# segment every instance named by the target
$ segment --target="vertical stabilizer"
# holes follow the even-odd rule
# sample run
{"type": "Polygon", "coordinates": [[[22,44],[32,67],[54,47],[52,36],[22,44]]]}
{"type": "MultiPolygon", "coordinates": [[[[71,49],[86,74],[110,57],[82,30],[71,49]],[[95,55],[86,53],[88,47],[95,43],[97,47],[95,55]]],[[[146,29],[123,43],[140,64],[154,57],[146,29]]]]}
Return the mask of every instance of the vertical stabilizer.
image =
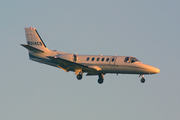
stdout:
{"type": "Polygon", "coordinates": [[[26,36],[27,44],[31,47],[35,48],[39,50],[44,51],[46,50],[46,47],[40,36],[37,31],[36,28],[29,27],[31,28],[25,28],[25,32],[26,36]]]}

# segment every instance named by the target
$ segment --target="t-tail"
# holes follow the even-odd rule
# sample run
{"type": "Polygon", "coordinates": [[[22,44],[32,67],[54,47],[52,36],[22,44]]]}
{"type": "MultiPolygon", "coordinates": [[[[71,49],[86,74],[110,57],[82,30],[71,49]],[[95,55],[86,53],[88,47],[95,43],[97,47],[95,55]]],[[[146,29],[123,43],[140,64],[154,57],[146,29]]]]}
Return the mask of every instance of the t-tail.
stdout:
{"type": "Polygon", "coordinates": [[[25,32],[26,36],[27,44],[20,44],[27,49],[28,49],[29,55],[30,60],[31,60],[42,63],[50,65],[57,67],[58,64],[54,62],[50,59],[49,60],[49,56],[53,56],[61,54],[67,54],[67,53],[51,50],[48,49],[41,38],[36,29],[37,28],[33,28],[32,27],[28,28],[25,28],[25,32]]]}
{"type": "Polygon", "coordinates": [[[37,53],[39,53],[46,52],[48,49],[47,50],[46,46],[42,40],[36,29],[37,28],[33,28],[31,27],[29,28],[25,28],[25,32],[26,36],[27,44],[21,44],[22,46],[26,48],[30,51],[37,53]]]}

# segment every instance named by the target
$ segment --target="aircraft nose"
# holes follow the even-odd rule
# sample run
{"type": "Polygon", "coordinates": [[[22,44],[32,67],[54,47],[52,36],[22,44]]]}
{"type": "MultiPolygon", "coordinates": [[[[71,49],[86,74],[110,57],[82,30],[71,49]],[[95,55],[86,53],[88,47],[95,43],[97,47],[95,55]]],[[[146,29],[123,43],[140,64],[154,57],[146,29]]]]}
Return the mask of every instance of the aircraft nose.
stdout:
{"type": "Polygon", "coordinates": [[[160,71],[160,69],[156,68],[154,68],[154,73],[159,73],[160,71]]]}
{"type": "Polygon", "coordinates": [[[160,69],[157,68],[149,65],[145,65],[145,67],[148,73],[151,74],[156,74],[160,72],[160,69]]]}
{"type": "Polygon", "coordinates": [[[159,69],[155,67],[151,67],[150,72],[152,74],[156,74],[160,72],[160,69],[159,69]]]}

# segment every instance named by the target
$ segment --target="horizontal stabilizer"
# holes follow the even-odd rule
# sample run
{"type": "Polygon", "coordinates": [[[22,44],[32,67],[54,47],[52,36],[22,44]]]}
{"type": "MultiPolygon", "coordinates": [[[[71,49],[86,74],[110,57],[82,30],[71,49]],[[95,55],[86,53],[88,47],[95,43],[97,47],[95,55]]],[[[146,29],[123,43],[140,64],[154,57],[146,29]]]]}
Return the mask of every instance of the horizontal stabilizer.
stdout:
{"type": "Polygon", "coordinates": [[[29,45],[23,44],[21,44],[21,45],[30,51],[38,53],[44,53],[44,51],[38,49],[29,45]]]}

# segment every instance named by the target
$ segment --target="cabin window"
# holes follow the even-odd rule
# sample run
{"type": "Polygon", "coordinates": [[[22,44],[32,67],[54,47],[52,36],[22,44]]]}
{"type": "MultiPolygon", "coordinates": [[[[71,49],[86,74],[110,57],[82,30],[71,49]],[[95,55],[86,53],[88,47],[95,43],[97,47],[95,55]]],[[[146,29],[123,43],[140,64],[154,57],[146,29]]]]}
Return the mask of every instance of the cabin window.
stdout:
{"type": "Polygon", "coordinates": [[[101,61],[104,61],[104,59],[103,57],[101,61]]]}
{"type": "Polygon", "coordinates": [[[134,57],[131,57],[130,61],[131,59],[131,63],[133,63],[137,61],[140,61],[134,57]]]}
{"type": "Polygon", "coordinates": [[[129,63],[130,63],[129,57],[126,57],[124,61],[124,62],[129,63]]]}
{"type": "Polygon", "coordinates": [[[140,61],[134,57],[126,57],[124,61],[124,62],[129,63],[133,63],[138,61],[139,63],[140,61]]]}
{"type": "Polygon", "coordinates": [[[114,62],[114,58],[113,57],[112,62],[114,62]]]}
{"type": "Polygon", "coordinates": [[[95,58],[93,56],[92,60],[93,62],[95,58]]]}
{"type": "Polygon", "coordinates": [[[109,59],[109,58],[107,58],[106,60],[108,63],[109,59]]]}
{"type": "Polygon", "coordinates": [[[85,60],[89,61],[90,58],[89,57],[85,60]]]}
{"type": "Polygon", "coordinates": [[[100,58],[97,58],[97,60],[98,62],[100,58]]]}

